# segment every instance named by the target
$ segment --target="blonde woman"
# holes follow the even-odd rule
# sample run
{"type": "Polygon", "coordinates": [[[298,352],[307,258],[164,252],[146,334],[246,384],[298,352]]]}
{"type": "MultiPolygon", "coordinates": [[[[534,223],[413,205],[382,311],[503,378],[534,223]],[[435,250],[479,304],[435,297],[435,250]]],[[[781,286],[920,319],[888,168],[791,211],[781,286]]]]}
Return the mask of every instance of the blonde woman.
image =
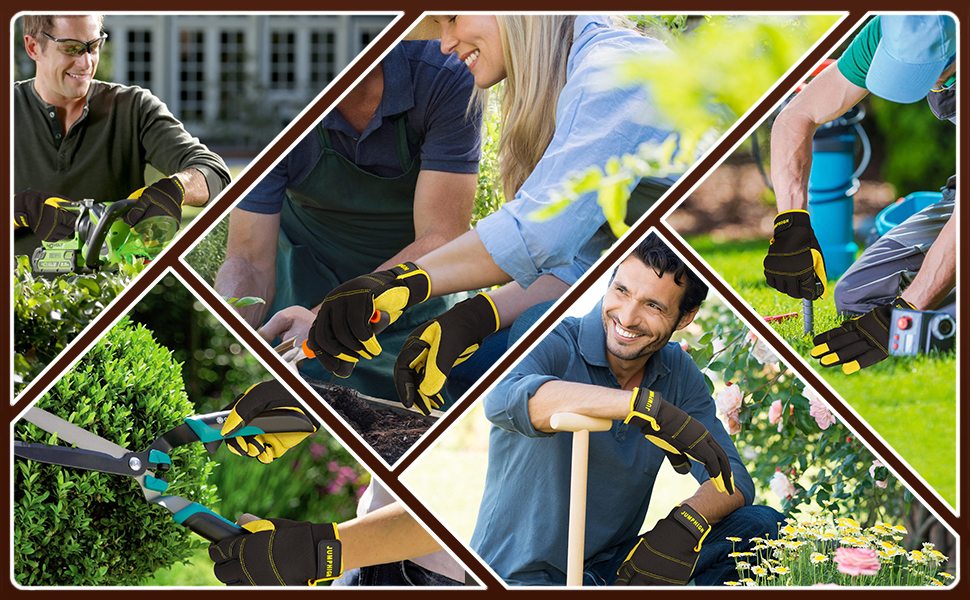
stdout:
{"type": "MultiPolygon", "coordinates": [[[[607,80],[610,65],[619,58],[668,53],[663,44],[601,16],[513,16],[461,15],[435,17],[441,33],[441,51],[458,56],[474,77],[476,87],[483,91],[504,81],[499,159],[503,190],[508,201],[500,210],[479,222],[476,228],[414,262],[350,281],[328,295],[309,333],[307,348],[330,370],[336,370],[341,362],[370,358],[381,351],[369,319],[376,310],[388,313],[393,321],[404,311],[430,297],[516,282],[467,300],[415,330],[404,345],[395,367],[395,381],[401,401],[426,412],[443,406],[442,391],[451,370],[481,347],[486,337],[512,324],[526,308],[560,297],[615,240],[593,193],[583,194],[554,219],[539,221],[531,215],[554,200],[569,175],[592,166],[603,166],[613,156],[636,152],[644,142],[663,142],[672,132],[654,112],[644,88],[618,89],[607,80]]],[[[672,178],[645,178],[632,190],[631,201],[642,212],[675,182],[672,178]]],[[[505,351],[507,342],[501,340],[475,358],[481,363],[471,380],[505,351]]]]}

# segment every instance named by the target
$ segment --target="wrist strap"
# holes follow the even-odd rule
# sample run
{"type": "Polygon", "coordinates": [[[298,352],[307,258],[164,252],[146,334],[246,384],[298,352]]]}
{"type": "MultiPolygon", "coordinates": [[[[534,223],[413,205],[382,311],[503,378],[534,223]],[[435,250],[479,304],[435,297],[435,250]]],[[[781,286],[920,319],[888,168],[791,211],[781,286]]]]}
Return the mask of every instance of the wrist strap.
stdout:
{"type": "Polygon", "coordinates": [[[405,262],[388,270],[395,278],[403,281],[412,294],[412,298],[408,302],[408,307],[427,301],[430,297],[430,279],[427,273],[413,262],[405,262]],[[416,300],[412,304],[411,300],[416,300]]]}
{"type": "Polygon", "coordinates": [[[630,404],[630,411],[623,423],[629,423],[634,417],[638,417],[648,422],[655,431],[659,431],[660,427],[656,420],[657,413],[659,412],[660,400],[660,396],[651,390],[637,387],[633,391],[630,404]]]}
{"type": "MultiPolygon", "coordinates": [[[[308,580],[308,586],[315,586],[324,581],[331,581],[340,577],[343,573],[342,550],[341,542],[339,540],[336,524],[329,524],[332,528],[332,539],[324,539],[319,541],[317,545],[317,568],[316,579],[308,580]]],[[[330,533],[325,531],[323,535],[326,536],[330,533]]]]}
{"type": "Polygon", "coordinates": [[[699,552],[702,544],[707,535],[710,531],[711,527],[706,518],[690,506],[686,504],[681,504],[676,507],[671,512],[668,518],[672,518],[677,522],[687,529],[697,542],[694,551],[699,552]]]}

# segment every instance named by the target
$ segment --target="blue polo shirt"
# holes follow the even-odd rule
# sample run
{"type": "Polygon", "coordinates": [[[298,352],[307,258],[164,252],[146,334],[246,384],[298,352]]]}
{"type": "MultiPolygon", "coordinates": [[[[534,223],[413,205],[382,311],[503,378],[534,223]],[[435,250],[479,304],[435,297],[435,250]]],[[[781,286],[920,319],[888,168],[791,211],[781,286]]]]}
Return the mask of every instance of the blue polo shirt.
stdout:
{"type": "MultiPolygon", "coordinates": [[[[610,79],[612,64],[640,56],[660,58],[673,55],[660,41],[648,38],[632,30],[613,27],[607,16],[581,15],[575,20],[573,41],[567,61],[566,83],[558,97],[554,136],[536,167],[512,199],[475,226],[485,247],[497,265],[517,282],[526,287],[541,276],[550,273],[571,286],[615,241],[594,191],[582,194],[553,219],[539,221],[532,216],[535,212],[555,202],[569,176],[593,166],[604,168],[612,157],[636,153],[643,143],[660,144],[672,134],[671,126],[653,105],[643,85],[620,87],[610,79]]],[[[677,174],[661,178],[647,178],[656,186],[669,187],[677,180],[677,174]]]]}
{"type": "MultiPolygon", "coordinates": [[[[543,433],[532,427],[527,402],[545,382],[560,380],[621,389],[608,364],[601,302],[583,318],[566,318],[484,398],[485,413],[491,424],[486,485],[470,546],[507,582],[514,585],[564,585],[567,560],[567,533],[572,435],[568,433],[543,433]]],[[[639,533],[652,495],[657,474],[665,456],[661,449],[645,439],[639,430],[617,420],[610,431],[590,433],[587,493],[587,512],[584,561],[587,566],[611,559],[639,533]]],[[[715,406],[701,372],[677,343],[669,343],[648,360],[640,387],[649,388],[702,423],[728,455],[737,488],[743,493],[747,505],[754,499],[754,486],[731,439],[715,414],[715,406]]],[[[702,465],[694,463],[691,474],[700,484],[710,478],[702,465]]]]}
{"type": "MultiPolygon", "coordinates": [[[[373,118],[359,135],[335,109],[323,118],[322,125],[329,130],[334,149],[361,169],[379,177],[397,177],[403,173],[397,153],[393,117],[404,114],[409,126],[421,137],[420,147],[410,146],[411,155],[421,157],[421,169],[457,173],[478,173],[481,139],[480,114],[467,114],[468,101],[474,90],[474,80],[467,68],[454,54],[443,55],[438,41],[403,41],[394,47],[383,60],[384,93],[373,118]]],[[[320,156],[321,146],[316,128],[312,128],[256,185],[237,206],[243,210],[264,214],[275,214],[281,211],[287,188],[295,187],[307,176],[320,156]]]]}

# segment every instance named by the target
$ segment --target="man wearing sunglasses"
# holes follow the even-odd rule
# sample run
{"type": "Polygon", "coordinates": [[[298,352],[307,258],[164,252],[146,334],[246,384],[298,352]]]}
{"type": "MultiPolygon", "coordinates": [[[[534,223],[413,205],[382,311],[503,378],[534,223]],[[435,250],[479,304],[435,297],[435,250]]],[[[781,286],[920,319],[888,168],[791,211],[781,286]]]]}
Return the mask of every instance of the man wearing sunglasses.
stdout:
{"type": "Polygon", "coordinates": [[[145,89],[95,80],[100,55],[107,41],[101,15],[27,15],[23,17],[24,42],[28,56],[36,63],[36,77],[15,83],[14,167],[16,254],[29,253],[39,244],[38,238],[50,241],[70,234],[73,228],[72,215],[60,206],[63,200],[91,198],[104,203],[132,197],[140,200],[123,219],[131,226],[148,217],[168,215],[180,221],[182,205],[200,206],[219,194],[231,179],[224,161],[191,135],[159,99],[145,89]],[[148,163],[167,176],[146,187],[145,170],[148,163]]]}

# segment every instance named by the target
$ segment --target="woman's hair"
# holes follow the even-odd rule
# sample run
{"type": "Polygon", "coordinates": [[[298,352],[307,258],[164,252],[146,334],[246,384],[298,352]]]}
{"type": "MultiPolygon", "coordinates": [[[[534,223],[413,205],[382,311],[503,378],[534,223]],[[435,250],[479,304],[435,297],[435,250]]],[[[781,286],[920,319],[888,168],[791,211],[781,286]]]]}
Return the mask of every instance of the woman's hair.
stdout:
{"type": "Polygon", "coordinates": [[[498,152],[499,169],[505,199],[511,199],[534,169],[553,138],[556,124],[555,119],[558,97],[566,82],[567,61],[573,40],[574,15],[496,15],[501,36],[507,76],[501,101],[501,117],[502,129],[498,152]]]}

